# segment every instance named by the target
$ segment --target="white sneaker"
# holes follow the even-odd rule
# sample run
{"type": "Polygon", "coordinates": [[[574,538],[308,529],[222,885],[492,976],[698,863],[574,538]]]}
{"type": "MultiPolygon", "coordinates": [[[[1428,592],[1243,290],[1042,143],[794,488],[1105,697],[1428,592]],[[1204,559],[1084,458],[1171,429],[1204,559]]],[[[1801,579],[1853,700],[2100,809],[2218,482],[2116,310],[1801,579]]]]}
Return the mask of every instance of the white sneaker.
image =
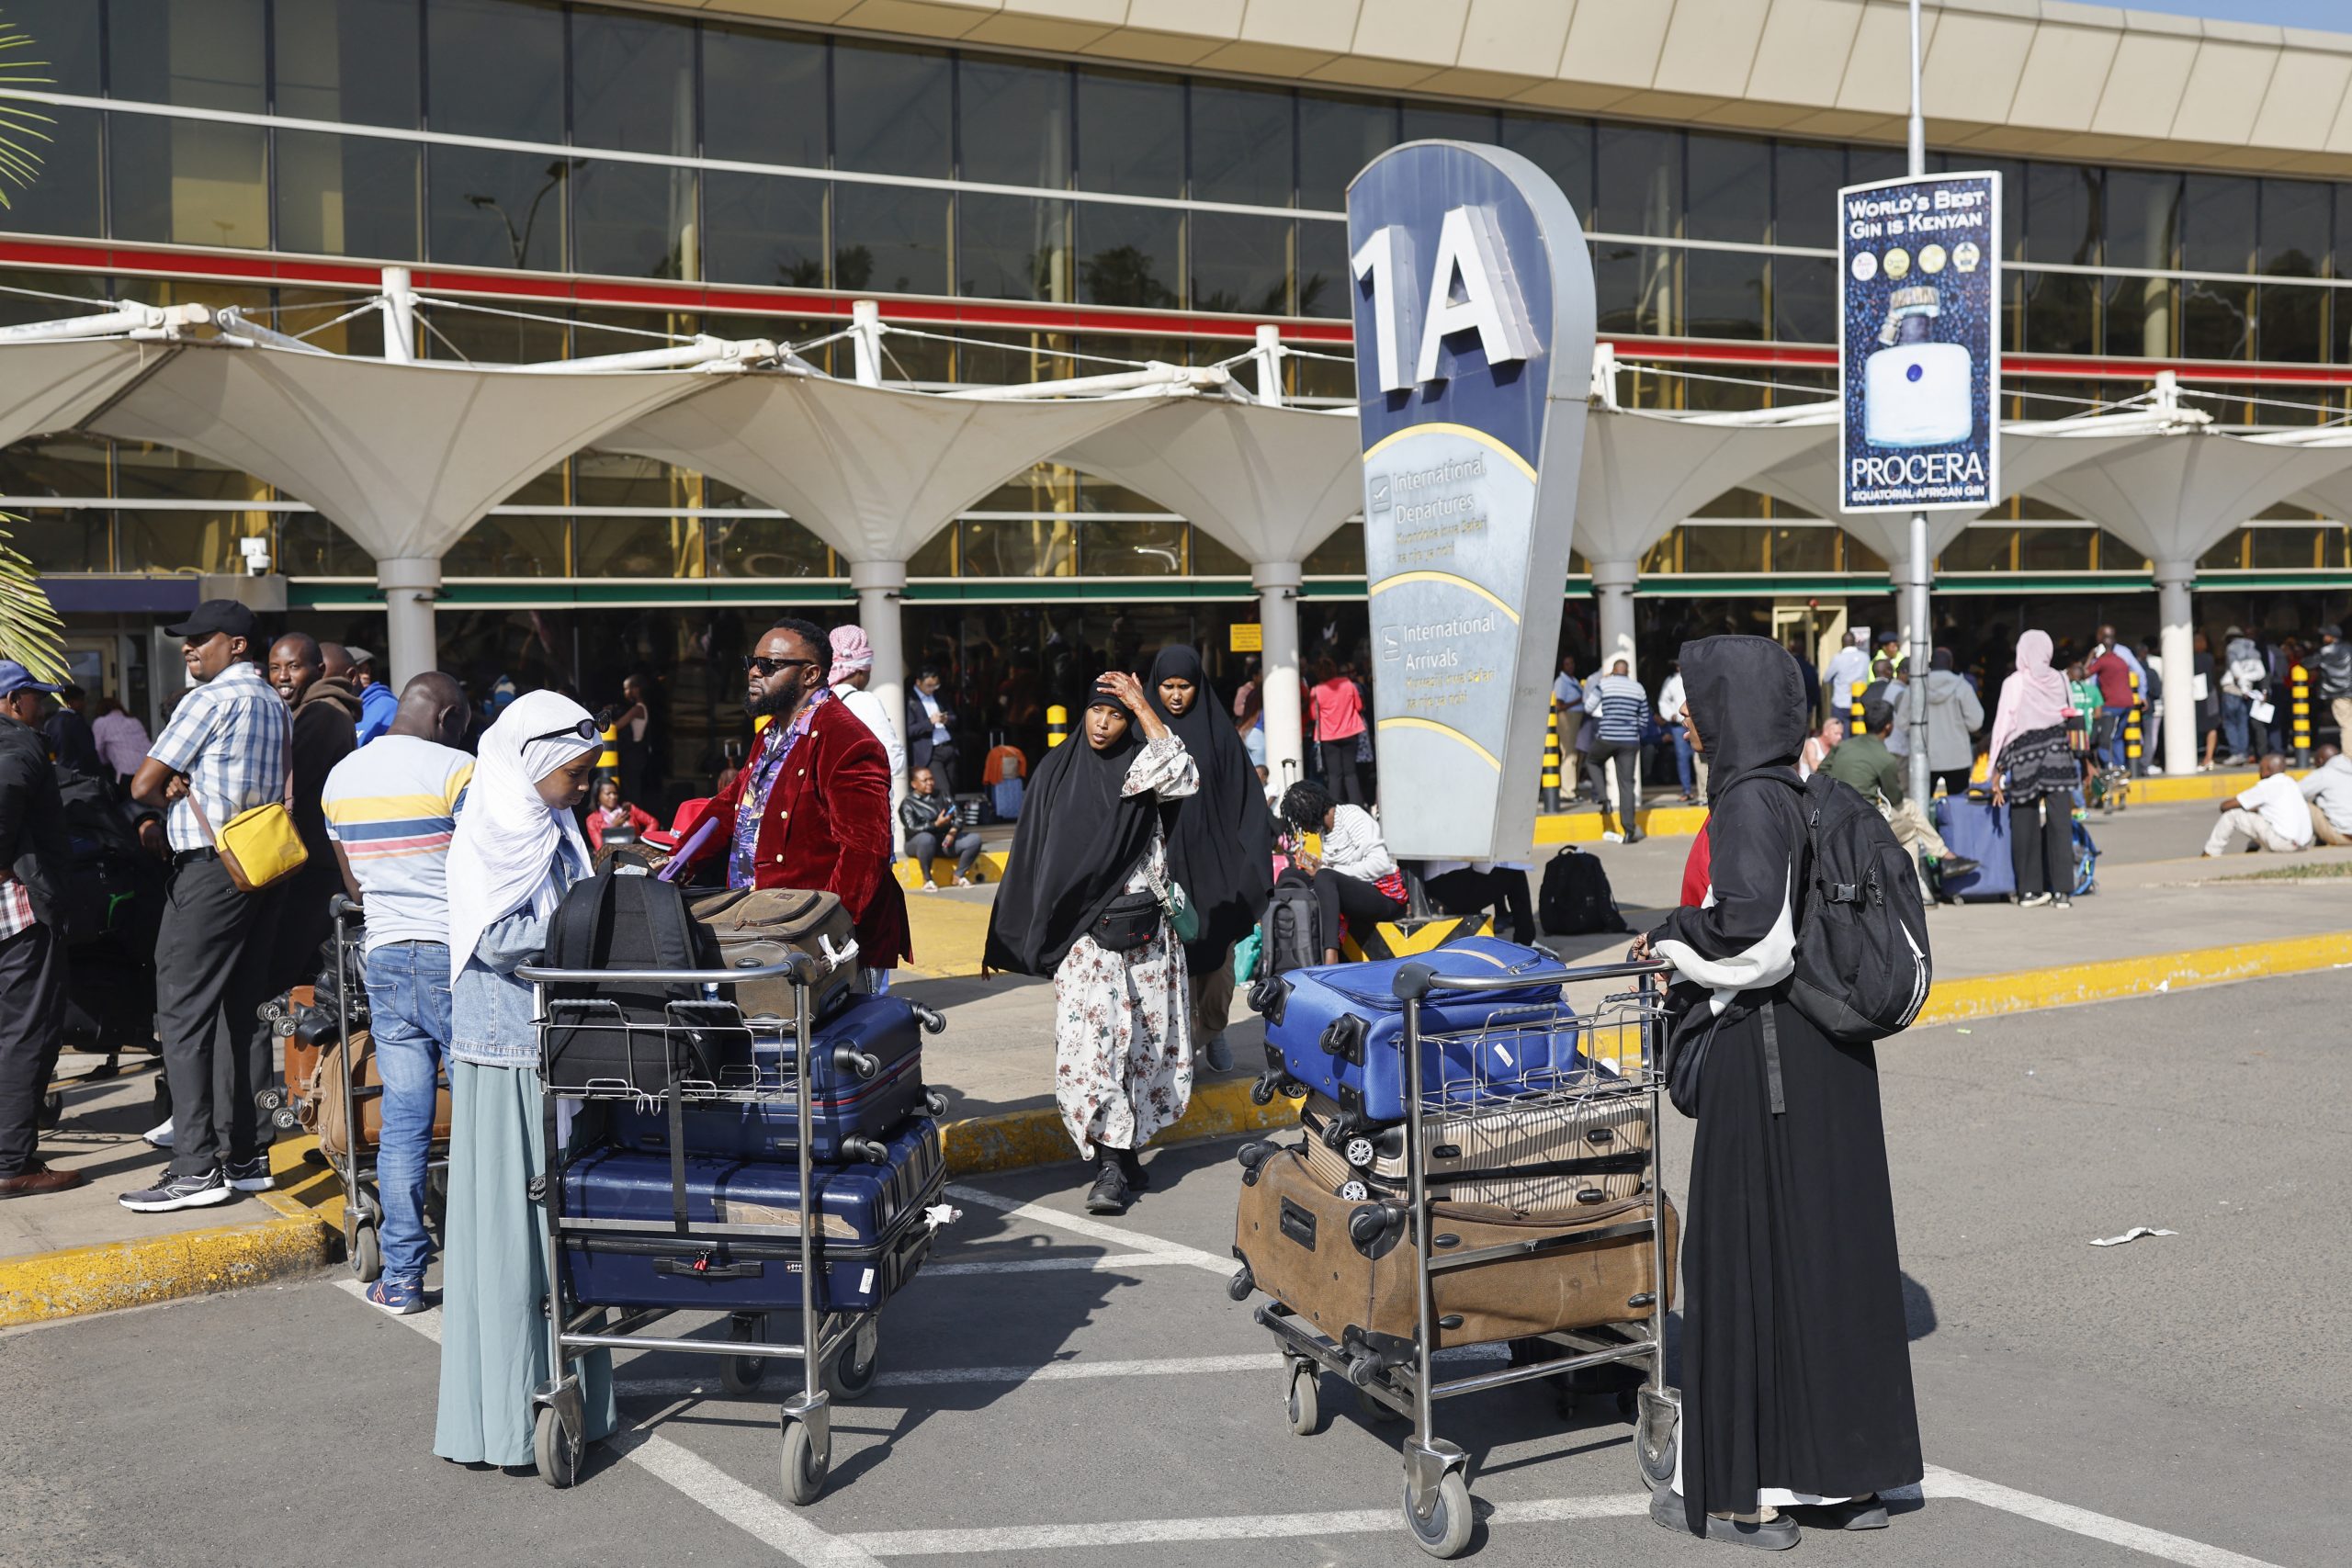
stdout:
{"type": "Polygon", "coordinates": [[[157,1149],[171,1150],[175,1145],[174,1119],[167,1118],[162,1123],[141,1134],[144,1141],[157,1149]]]}

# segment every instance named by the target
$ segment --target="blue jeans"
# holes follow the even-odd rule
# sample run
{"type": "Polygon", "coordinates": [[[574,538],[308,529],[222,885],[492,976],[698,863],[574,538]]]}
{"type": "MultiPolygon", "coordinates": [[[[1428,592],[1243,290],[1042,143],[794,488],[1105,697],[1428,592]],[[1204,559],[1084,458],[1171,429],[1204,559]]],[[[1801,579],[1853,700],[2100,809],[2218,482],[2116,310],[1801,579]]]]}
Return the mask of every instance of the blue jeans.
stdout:
{"type": "Polygon", "coordinates": [[[2099,720],[2103,728],[2105,760],[2109,766],[2123,767],[2128,761],[2127,723],[2132,705],[2110,705],[2101,707],[2099,720]]]}
{"type": "Polygon", "coordinates": [[[2226,750],[2233,756],[2243,756],[2251,750],[2249,700],[2241,695],[2225,691],[2221,694],[2222,725],[2226,750]]]}
{"type": "Polygon", "coordinates": [[[382,1131],[377,1159],[379,1194],[384,1213],[380,1237],[386,1278],[420,1285],[432,1252],[424,1222],[426,1174],[438,1079],[447,1055],[451,1033],[450,958],[446,943],[400,942],[379,946],[366,955],[366,982],[371,1014],[370,1031],[382,1085],[382,1131]]]}
{"type": "Polygon", "coordinates": [[[1680,791],[1686,796],[1692,795],[1695,787],[1694,755],[1687,729],[1678,725],[1671,732],[1680,791]]]}

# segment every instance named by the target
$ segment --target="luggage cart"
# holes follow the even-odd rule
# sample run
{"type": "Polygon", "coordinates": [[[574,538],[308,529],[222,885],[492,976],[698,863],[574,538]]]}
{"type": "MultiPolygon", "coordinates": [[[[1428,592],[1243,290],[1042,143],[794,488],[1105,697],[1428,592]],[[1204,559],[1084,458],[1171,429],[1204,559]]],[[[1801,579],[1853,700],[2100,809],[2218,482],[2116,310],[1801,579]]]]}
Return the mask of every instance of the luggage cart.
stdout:
{"type": "MultiPolygon", "coordinates": [[[[547,1169],[535,1195],[546,1211],[547,1319],[552,1376],[535,1392],[535,1456],[542,1479],[564,1488],[576,1479],[584,1447],[584,1407],[576,1359],[594,1349],[653,1349],[723,1357],[721,1387],[739,1396],[756,1389],[770,1359],[798,1360],[802,1384],[780,1411],[783,1492],[795,1506],[813,1502],[822,1490],[831,1464],[830,1405],[870,1391],[879,1368],[879,1310],[820,1310],[816,1229],[822,1221],[816,1196],[810,1134],[811,1103],[805,1045],[811,1036],[810,985],[832,969],[856,961],[854,942],[827,963],[799,952],[772,965],[704,971],[569,970],[525,964],[514,973],[535,987],[535,1024],[541,1048],[547,1169]],[[798,1188],[796,1244],[786,1256],[797,1265],[799,1336],[796,1343],[766,1343],[767,1312],[732,1311],[728,1341],[649,1336],[645,1330],[682,1307],[603,1306],[577,1297],[566,1239],[593,1234],[601,1246],[694,1243],[696,1234],[681,1213],[672,1224],[628,1227],[570,1221],[564,1213],[564,1173],[574,1158],[559,1135],[559,1107],[567,1100],[586,1109],[600,1101],[665,1107],[674,1184],[683,1191],[685,1146],[682,1109],[689,1102],[781,1100],[788,1097],[797,1103],[798,1188]],[[562,1010],[593,1006],[549,998],[550,986],[616,984],[702,988],[707,1000],[669,1002],[662,1023],[650,1024],[562,1010]],[[548,1037],[556,1028],[580,1027],[584,1018],[598,1029],[625,1032],[631,1077],[558,1083],[548,1037]],[[774,1044],[779,1070],[768,1080],[757,1070],[721,1069],[718,1081],[681,1077],[673,1036],[738,1032],[774,1044]],[[795,1018],[749,1018],[716,994],[723,986],[779,978],[794,987],[795,1018]],[[664,1076],[669,1086],[657,1096],[634,1085],[664,1076]],[[641,1077],[639,1052],[665,1065],[641,1077]]],[[[945,1021],[926,1010],[922,1027],[935,1035],[945,1021]]],[[[714,1250],[741,1244],[713,1235],[714,1250]]]]}
{"type": "MultiPolygon", "coordinates": [[[[1588,1122],[1595,1112],[1637,1104],[1648,1135],[1645,1186],[1653,1201],[1645,1222],[1654,1280],[1665,1287],[1673,1266],[1661,1209],[1659,1113],[1664,1080],[1659,1062],[1665,1021],[1661,963],[1641,962],[1489,978],[1443,976],[1410,965],[1397,976],[1396,994],[1404,1003],[1406,1206],[1412,1237],[1431,1235],[1428,1129],[1434,1121],[1475,1111],[1482,1122],[1499,1117],[1511,1125],[1519,1156],[1487,1176],[1509,1176],[1516,1165],[1534,1178],[1565,1149],[1565,1137],[1546,1150],[1544,1131],[1588,1122]],[[1552,1030],[1557,1023],[1511,1024],[1453,1036],[1421,1032],[1420,1006],[1434,993],[1488,991],[1555,979],[1566,986],[1602,986],[1608,993],[1574,1021],[1585,1067],[1506,1083],[1480,1077],[1424,1089],[1422,1042],[1476,1041],[1470,1058],[1482,1063],[1502,1059],[1491,1047],[1519,1030],[1552,1030]]],[[[1345,1376],[1367,1408],[1382,1408],[1412,1423],[1404,1453],[1404,1522],[1419,1545],[1434,1556],[1450,1559],[1467,1546],[1473,1529],[1465,1450],[1436,1434],[1432,1407],[1439,1400],[1620,1364],[1640,1363],[1646,1377],[1635,1401],[1635,1457],[1650,1489],[1671,1483],[1679,1393],[1664,1384],[1664,1289],[1651,1292],[1643,1318],[1540,1337],[1561,1356],[1453,1378],[1441,1378],[1430,1335],[1418,1330],[1402,1351],[1387,1351],[1351,1334],[1345,1345],[1328,1337],[1278,1300],[1258,1308],[1255,1318],[1275,1335],[1285,1363],[1286,1412],[1292,1430],[1304,1436],[1317,1429],[1320,1373],[1345,1376]]],[[[1430,1257],[1431,1248],[1418,1248],[1416,1328],[1435,1321],[1435,1276],[1533,1250],[1521,1243],[1430,1257]]],[[[1351,1166],[1369,1167],[1374,1158],[1372,1141],[1358,1136],[1345,1151],[1351,1166]]],[[[1258,1287],[1246,1265],[1230,1284],[1237,1302],[1258,1287]]],[[[1560,1237],[1562,1247],[1598,1238],[1560,1237]]]]}

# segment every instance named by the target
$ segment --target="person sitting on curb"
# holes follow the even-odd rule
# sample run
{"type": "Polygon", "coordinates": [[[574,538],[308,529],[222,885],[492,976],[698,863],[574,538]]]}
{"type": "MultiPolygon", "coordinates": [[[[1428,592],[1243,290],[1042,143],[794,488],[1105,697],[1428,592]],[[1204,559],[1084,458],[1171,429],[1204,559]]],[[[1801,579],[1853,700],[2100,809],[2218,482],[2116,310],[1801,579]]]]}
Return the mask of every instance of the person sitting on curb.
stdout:
{"type": "Polygon", "coordinates": [[[2286,757],[2273,750],[2261,756],[2257,784],[2219,804],[2220,818],[2203,847],[2203,856],[2213,857],[2229,852],[2236,837],[2242,834],[2250,840],[2247,848],[2290,853],[2312,848],[2315,833],[2312,811],[2298,783],[2286,773],[2286,757]]]}
{"type": "Polygon", "coordinates": [[[1284,794],[1283,818],[1298,832],[1320,834],[1320,854],[1301,851],[1294,856],[1294,867],[1308,879],[1317,903],[1325,964],[1340,964],[1342,917],[1366,955],[1378,959],[1392,956],[1378,926],[1404,915],[1408,902],[1401,870],[1385,843],[1377,819],[1363,807],[1335,802],[1320,785],[1303,781],[1284,794]]]}
{"type": "Polygon", "coordinates": [[[2352,844],[2352,756],[2346,756],[2335,743],[2322,743],[2313,753],[2315,765],[2298,786],[2309,808],[2317,841],[2334,846],[2352,844]]]}
{"type": "Polygon", "coordinates": [[[956,856],[955,886],[967,888],[975,885],[974,867],[983,847],[978,832],[966,833],[960,827],[955,799],[939,793],[933,769],[925,765],[913,770],[909,794],[899,807],[899,820],[904,831],[908,853],[915,860],[921,874],[920,889],[927,893],[936,890],[933,863],[942,852],[956,856]]]}
{"type": "MultiPolygon", "coordinates": [[[[1903,847],[1913,856],[1916,868],[1921,853],[1939,875],[1959,876],[1978,869],[1979,863],[1953,853],[1916,801],[1906,798],[1903,765],[1880,739],[1892,720],[1894,705],[1883,699],[1865,702],[1861,728],[1833,749],[1820,771],[1847,784],[1877,805],[1903,847]]],[[[1932,906],[1935,897],[1925,868],[1920,869],[1923,899],[1932,906]]]]}

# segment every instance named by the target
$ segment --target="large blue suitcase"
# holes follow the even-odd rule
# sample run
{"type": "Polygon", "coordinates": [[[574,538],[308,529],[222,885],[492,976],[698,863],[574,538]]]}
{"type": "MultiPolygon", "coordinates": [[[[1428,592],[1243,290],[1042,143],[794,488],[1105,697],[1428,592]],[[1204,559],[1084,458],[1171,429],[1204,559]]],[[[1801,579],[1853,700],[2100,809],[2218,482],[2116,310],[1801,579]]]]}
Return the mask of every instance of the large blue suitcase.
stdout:
{"type": "MultiPolygon", "coordinates": [[[[1293,970],[1253,989],[1251,1000],[1265,1019],[1269,1066],[1337,1103],[1351,1125],[1396,1122],[1404,1118],[1403,1005],[1393,993],[1396,976],[1407,964],[1425,964],[1442,975],[1481,977],[1559,970],[1559,960],[1540,950],[1490,937],[1476,937],[1402,959],[1293,970]]],[[[1442,1037],[1424,1045],[1422,1090],[1464,1103],[1519,1090],[1578,1065],[1577,1027],[1557,982],[1531,984],[1482,993],[1433,993],[1419,1012],[1423,1033],[1442,1037]]]]}
{"type": "MultiPolygon", "coordinates": [[[[604,1148],[581,1157],[563,1170],[563,1225],[573,1294],[582,1303],[717,1311],[783,1311],[801,1304],[797,1164],[687,1155],[684,1158],[687,1235],[678,1234],[672,1156],[604,1148]]],[[[922,1117],[905,1124],[891,1141],[886,1163],[820,1167],[814,1176],[818,1210],[816,1306],[826,1311],[872,1310],[911,1279],[929,1252],[933,1230],[924,1211],[937,1201],[945,1179],[937,1123],[922,1117]]]]}
{"type": "MultiPolygon", "coordinates": [[[[1963,899],[2008,898],[2016,892],[2007,807],[1995,807],[1988,798],[1973,795],[1963,797],[1948,795],[1935,802],[1935,824],[1953,853],[1980,862],[1978,870],[1961,875],[1940,874],[1938,884],[1944,896],[1963,899]]],[[[2075,854],[2074,897],[2095,893],[2098,847],[2086,826],[2079,818],[2073,823],[2071,833],[2075,854]]]]}
{"type": "MultiPolygon", "coordinates": [[[[919,1016],[913,1006],[893,996],[861,996],[812,1030],[811,1152],[818,1161],[884,1160],[890,1137],[904,1121],[927,1110],[919,1016]]],[[[682,1111],[686,1146],[691,1152],[751,1159],[783,1159],[797,1148],[797,1105],[787,1090],[793,1078],[786,1043],[756,1034],[752,1050],[759,1089],[776,1097],[753,1102],[691,1102],[682,1111]]],[[[615,1110],[611,1141],[632,1150],[660,1152],[670,1147],[667,1110],[615,1110]]]]}

